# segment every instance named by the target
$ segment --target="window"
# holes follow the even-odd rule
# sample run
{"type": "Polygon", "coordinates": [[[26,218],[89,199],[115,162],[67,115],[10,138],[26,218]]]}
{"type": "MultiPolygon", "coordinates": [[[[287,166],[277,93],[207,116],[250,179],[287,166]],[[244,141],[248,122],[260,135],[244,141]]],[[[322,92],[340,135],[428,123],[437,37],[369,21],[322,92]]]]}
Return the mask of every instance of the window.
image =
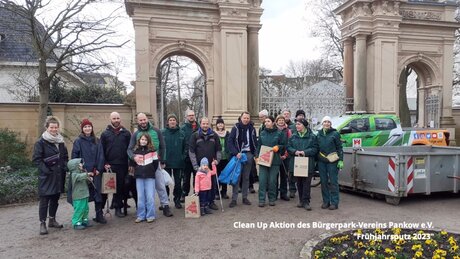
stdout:
{"type": "Polygon", "coordinates": [[[396,124],[392,119],[388,118],[375,118],[376,131],[377,130],[391,130],[395,128],[396,128],[396,124]]]}
{"type": "Polygon", "coordinates": [[[349,127],[351,129],[352,133],[361,132],[366,132],[370,131],[369,123],[369,119],[367,118],[358,118],[360,119],[355,119],[349,122],[349,124],[345,127],[349,127]]]}

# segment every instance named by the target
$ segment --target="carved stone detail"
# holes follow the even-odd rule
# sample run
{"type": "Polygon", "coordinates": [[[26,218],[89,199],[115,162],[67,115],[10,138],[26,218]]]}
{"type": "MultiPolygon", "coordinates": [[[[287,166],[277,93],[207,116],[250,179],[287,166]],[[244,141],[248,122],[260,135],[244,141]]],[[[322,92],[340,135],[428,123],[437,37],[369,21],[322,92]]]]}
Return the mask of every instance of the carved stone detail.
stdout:
{"type": "Polygon", "coordinates": [[[441,20],[442,14],[438,12],[423,11],[407,10],[400,10],[400,14],[401,14],[403,18],[408,19],[430,20],[438,21],[441,20]]]}

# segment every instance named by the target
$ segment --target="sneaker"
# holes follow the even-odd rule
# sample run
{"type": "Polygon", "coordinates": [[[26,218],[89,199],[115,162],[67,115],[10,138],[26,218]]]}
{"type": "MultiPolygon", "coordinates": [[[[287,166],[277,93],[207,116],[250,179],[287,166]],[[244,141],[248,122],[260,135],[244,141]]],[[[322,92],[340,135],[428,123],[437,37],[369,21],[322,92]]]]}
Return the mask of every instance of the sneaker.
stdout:
{"type": "Polygon", "coordinates": [[[148,220],[147,218],[147,223],[153,223],[155,219],[153,218],[149,218],[148,220]]]}
{"type": "Polygon", "coordinates": [[[181,203],[179,202],[181,201],[176,201],[175,204],[175,208],[177,209],[181,209],[182,207],[181,203]]]}
{"type": "Polygon", "coordinates": [[[269,202],[269,206],[275,206],[275,202],[273,201],[271,202],[269,202]]]}
{"type": "Polygon", "coordinates": [[[214,203],[211,203],[209,206],[210,209],[214,210],[218,210],[218,206],[214,203]]]}
{"type": "Polygon", "coordinates": [[[85,226],[80,223],[78,223],[72,227],[76,230],[82,230],[86,228],[85,226]]]}
{"type": "Polygon", "coordinates": [[[232,200],[229,205],[230,208],[232,208],[236,206],[237,204],[238,203],[234,200],[232,200]]]}
{"type": "Polygon", "coordinates": [[[211,210],[207,205],[204,209],[205,214],[213,214],[212,210],[211,210]]]}
{"type": "Polygon", "coordinates": [[[303,204],[299,202],[296,206],[299,208],[303,208],[305,206],[303,204]]]}
{"type": "Polygon", "coordinates": [[[304,207],[307,211],[311,211],[312,209],[309,203],[306,203],[304,206],[304,207]]]}
{"type": "Polygon", "coordinates": [[[84,220],[82,223],[82,225],[88,228],[88,227],[92,227],[93,225],[88,221],[90,220],[84,220]]]}
{"type": "Polygon", "coordinates": [[[260,202],[259,201],[258,207],[265,207],[265,203],[263,202],[264,203],[260,202]]]}
{"type": "Polygon", "coordinates": [[[295,198],[295,192],[290,192],[290,196],[288,197],[292,198],[295,198]]]}
{"type": "Polygon", "coordinates": [[[243,198],[243,202],[242,200],[243,204],[247,205],[251,205],[252,204],[247,198],[243,198]]]}
{"type": "Polygon", "coordinates": [[[321,205],[321,209],[327,209],[331,206],[328,204],[324,203],[321,205]]]}
{"type": "Polygon", "coordinates": [[[136,218],[135,223],[139,223],[143,221],[144,221],[144,220],[140,218],[136,218]]]}
{"type": "Polygon", "coordinates": [[[329,208],[329,210],[334,210],[338,209],[338,206],[336,205],[330,205],[329,208]]]}

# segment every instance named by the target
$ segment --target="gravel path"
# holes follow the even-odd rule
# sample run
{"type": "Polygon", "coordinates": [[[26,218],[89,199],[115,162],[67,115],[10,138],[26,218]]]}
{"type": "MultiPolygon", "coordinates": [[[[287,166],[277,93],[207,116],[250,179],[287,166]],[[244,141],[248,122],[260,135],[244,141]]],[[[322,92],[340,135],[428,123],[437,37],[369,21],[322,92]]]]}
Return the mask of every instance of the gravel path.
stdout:
{"type": "MultiPolygon", "coordinates": [[[[438,229],[444,229],[454,232],[460,232],[458,217],[460,210],[459,195],[446,193],[438,195],[414,197],[402,200],[400,206],[393,206],[367,196],[341,192],[341,201],[339,211],[321,210],[320,188],[312,188],[312,203],[313,211],[308,212],[295,207],[297,200],[285,201],[278,201],[275,207],[257,208],[257,194],[250,194],[251,206],[242,205],[240,197],[236,208],[228,208],[229,200],[224,200],[224,212],[219,211],[198,219],[185,219],[183,210],[173,209],[174,217],[166,219],[159,210],[157,220],[151,224],[144,223],[134,224],[135,212],[132,207],[127,218],[111,218],[106,226],[94,223],[94,227],[81,231],[72,230],[70,223],[72,208],[65,200],[61,200],[57,219],[66,226],[61,230],[50,229],[47,236],[39,236],[38,203],[27,204],[0,208],[0,258],[224,258],[298,258],[305,243],[327,232],[337,232],[344,224],[354,228],[360,224],[390,224],[427,223],[438,229]],[[249,228],[236,228],[244,226],[249,228]]],[[[90,204],[90,216],[94,215],[93,204],[90,204]]]]}

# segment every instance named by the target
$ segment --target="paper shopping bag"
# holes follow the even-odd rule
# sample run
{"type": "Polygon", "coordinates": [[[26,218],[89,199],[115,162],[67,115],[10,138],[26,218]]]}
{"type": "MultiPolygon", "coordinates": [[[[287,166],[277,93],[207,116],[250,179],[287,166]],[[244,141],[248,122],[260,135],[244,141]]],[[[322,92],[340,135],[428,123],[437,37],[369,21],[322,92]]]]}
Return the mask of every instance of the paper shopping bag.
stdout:
{"type": "Polygon", "coordinates": [[[308,177],[309,163],[309,157],[300,157],[296,156],[294,162],[294,176],[297,177],[308,177]]]}
{"type": "Polygon", "coordinates": [[[263,166],[270,167],[272,163],[274,154],[272,150],[272,147],[270,147],[262,145],[260,149],[258,164],[263,166]]]}
{"type": "Polygon", "coordinates": [[[109,171],[102,174],[102,188],[101,193],[106,194],[112,194],[116,193],[116,173],[113,173],[109,168],[109,171]]]}
{"type": "Polygon", "coordinates": [[[200,206],[199,197],[195,195],[191,195],[193,196],[189,196],[185,197],[185,218],[199,218],[201,214],[200,213],[200,206]]]}

